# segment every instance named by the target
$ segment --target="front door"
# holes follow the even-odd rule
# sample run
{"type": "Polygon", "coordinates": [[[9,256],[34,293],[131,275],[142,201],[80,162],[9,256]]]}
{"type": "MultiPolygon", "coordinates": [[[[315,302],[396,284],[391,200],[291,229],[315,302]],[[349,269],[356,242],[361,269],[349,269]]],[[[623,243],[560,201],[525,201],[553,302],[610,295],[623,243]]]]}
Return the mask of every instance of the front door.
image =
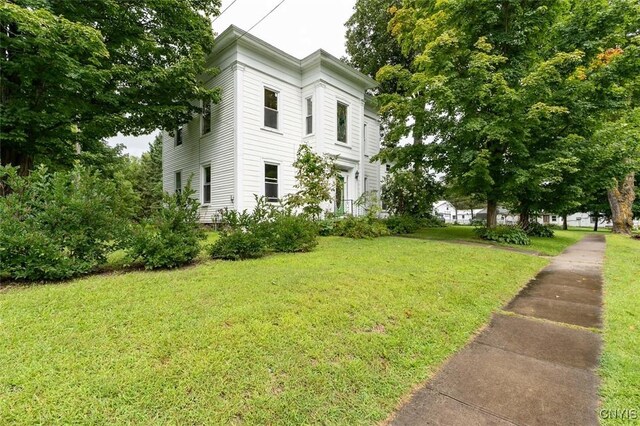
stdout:
{"type": "Polygon", "coordinates": [[[348,207],[347,205],[348,201],[348,176],[347,172],[340,172],[336,179],[336,215],[343,215],[347,213],[348,207]]]}

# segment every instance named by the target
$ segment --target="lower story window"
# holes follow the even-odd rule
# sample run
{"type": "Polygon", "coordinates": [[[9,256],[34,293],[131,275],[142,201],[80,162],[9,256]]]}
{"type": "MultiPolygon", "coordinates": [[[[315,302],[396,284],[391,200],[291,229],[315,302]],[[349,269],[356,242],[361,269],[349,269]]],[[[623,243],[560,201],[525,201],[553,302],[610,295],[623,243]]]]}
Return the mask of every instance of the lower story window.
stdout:
{"type": "Polygon", "coordinates": [[[176,173],[175,171],[175,189],[176,193],[180,193],[182,192],[182,188],[181,171],[177,171],[176,173]]]}
{"type": "Polygon", "coordinates": [[[278,202],[278,166],[273,164],[265,164],[265,196],[268,202],[278,202]]]}
{"type": "Polygon", "coordinates": [[[209,204],[211,201],[211,166],[203,166],[203,176],[202,195],[203,193],[202,200],[203,204],[209,204]]]}

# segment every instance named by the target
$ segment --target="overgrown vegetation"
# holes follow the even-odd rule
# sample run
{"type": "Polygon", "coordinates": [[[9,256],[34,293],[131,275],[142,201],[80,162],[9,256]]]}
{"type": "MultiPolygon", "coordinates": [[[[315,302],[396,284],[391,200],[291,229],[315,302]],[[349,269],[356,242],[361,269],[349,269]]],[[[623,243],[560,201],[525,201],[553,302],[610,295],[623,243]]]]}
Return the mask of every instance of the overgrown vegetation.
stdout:
{"type": "Polygon", "coordinates": [[[475,233],[482,239],[489,241],[519,245],[530,245],[531,241],[526,232],[521,228],[517,226],[513,226],[501,225],[494,228],[480,227],[474,229],[475,233]]]}
{"type": "Polygon", "coordinates": [[[309,252],[317,245],[318,225],[306,215],[296,215],[291,208],[283,205],[277,206],[267,202],[264,197],[256,197],[256,206],[251,213],[244,211],[240,213],[236,211],[226,210],[222,211],[222,218],[224,225],[220,238],[208,249],[213,259],[240,260],[261,257],[269,252],[309,252]]]}
{"type": "Polygon", "coordinates": [[[445,226],[443,221],[437,218],[432,217],[426,218],[417,218],[407,215],[396,215],[386,218],[383,222],[392,234],[410,234],[415,232],[422,228],[441,227],[445,226]]]}
{"type": "Polygon", "coordinates": [[[108,253],[124,246],[124,241],[130,230],[136,198],[129,183],[119,175],[112,179],[104,179],[99,172],[77,165],[72,171],[51,173],[44,167],[39,167],[26,177],[20,176],[14,167],[0,167],[0,193],[5,193],[0,198],[0,275],[16,280],[61,280],[92,272],[105,261],[108,253]]]}
{"type": "Polygon", "coordinates": [[[134,231],[131,239],[128,243],[129,256],[133,262],[141,261],[146,269],[173,268],[190,263],[200,254],[200,241],[204,239],[204,233],[199,223],[199,204],[193,196],[195,192],[191,187],[190,179],[185,188],[171,195],[164,193],[162,197],[162,207],[154,212],[148,220],[144,220],[141,225],[134,227],[134,231]]]}
{"type": "Polygon", "coordinates": [[[548,225],[543,225],[536,221],[531,221],[524,229],[527,235],[531,236],[540,237],[550,238],[554,237],[554,230],[548,225]]]}

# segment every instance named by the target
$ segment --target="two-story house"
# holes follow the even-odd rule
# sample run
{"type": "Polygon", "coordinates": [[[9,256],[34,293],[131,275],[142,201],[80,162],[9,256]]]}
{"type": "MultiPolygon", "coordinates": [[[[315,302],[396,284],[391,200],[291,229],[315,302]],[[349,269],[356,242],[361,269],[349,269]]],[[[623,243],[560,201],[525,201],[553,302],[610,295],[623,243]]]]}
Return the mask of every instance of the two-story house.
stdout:
{"type": "Polygon", "coordinates": [[[300,144],[308,144],[316,152],[336,155],[340,174],[335,183],[335,202],[324,207],[330,211],[357,213],[352,204],[365,192],[379,190],[384,171],[379,164],[370,162],[370,158],[380,150],[380,120],[367,99],[366,90],[375,87],[376,82],[321,49],[300,60],[232,25],[218,36],[208,65],[219,68],[220,73],[205,83],[207,87],[221,87],[222,101],[214,105],[203,105],[203,113],[174,132],[163,133],[163,184],[165,190],[171,192],[183,188],[189,177],[201,203],[201,221],[214,222],[219,209],[251,210],[255,204],[255,194],[274,202],[295,191],[295,169],[293,165],[300,144]]]}

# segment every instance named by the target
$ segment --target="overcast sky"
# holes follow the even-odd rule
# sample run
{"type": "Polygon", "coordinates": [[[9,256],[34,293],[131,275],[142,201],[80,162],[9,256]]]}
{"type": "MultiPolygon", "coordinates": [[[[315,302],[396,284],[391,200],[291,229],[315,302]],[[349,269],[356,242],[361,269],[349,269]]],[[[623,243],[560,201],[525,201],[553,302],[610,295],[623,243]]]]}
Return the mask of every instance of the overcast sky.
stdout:
{"type": "MultiPolygon", "coordinates": [[[[355,0],[285,0],[282,5],[250,33],[290,54],[301,59],[316,50],[321,48],[339,58],[345,55],[344,39],[345,31],[344,24],[352,14],[355,0]]],[[[277,5],[281,0],[235,0],[223,0],[221,10],[231,5],[227,11],[214,22],[214,31],[219,34],[232,24],[246,31],[277,5]]],[[[127,145],[126,152],[138,156],[147,150],[148,145],[156,134],[138,137],[127,137],[121,136],[110,139],[109,143],[113,145],[120,143],[127,145]]]]}

